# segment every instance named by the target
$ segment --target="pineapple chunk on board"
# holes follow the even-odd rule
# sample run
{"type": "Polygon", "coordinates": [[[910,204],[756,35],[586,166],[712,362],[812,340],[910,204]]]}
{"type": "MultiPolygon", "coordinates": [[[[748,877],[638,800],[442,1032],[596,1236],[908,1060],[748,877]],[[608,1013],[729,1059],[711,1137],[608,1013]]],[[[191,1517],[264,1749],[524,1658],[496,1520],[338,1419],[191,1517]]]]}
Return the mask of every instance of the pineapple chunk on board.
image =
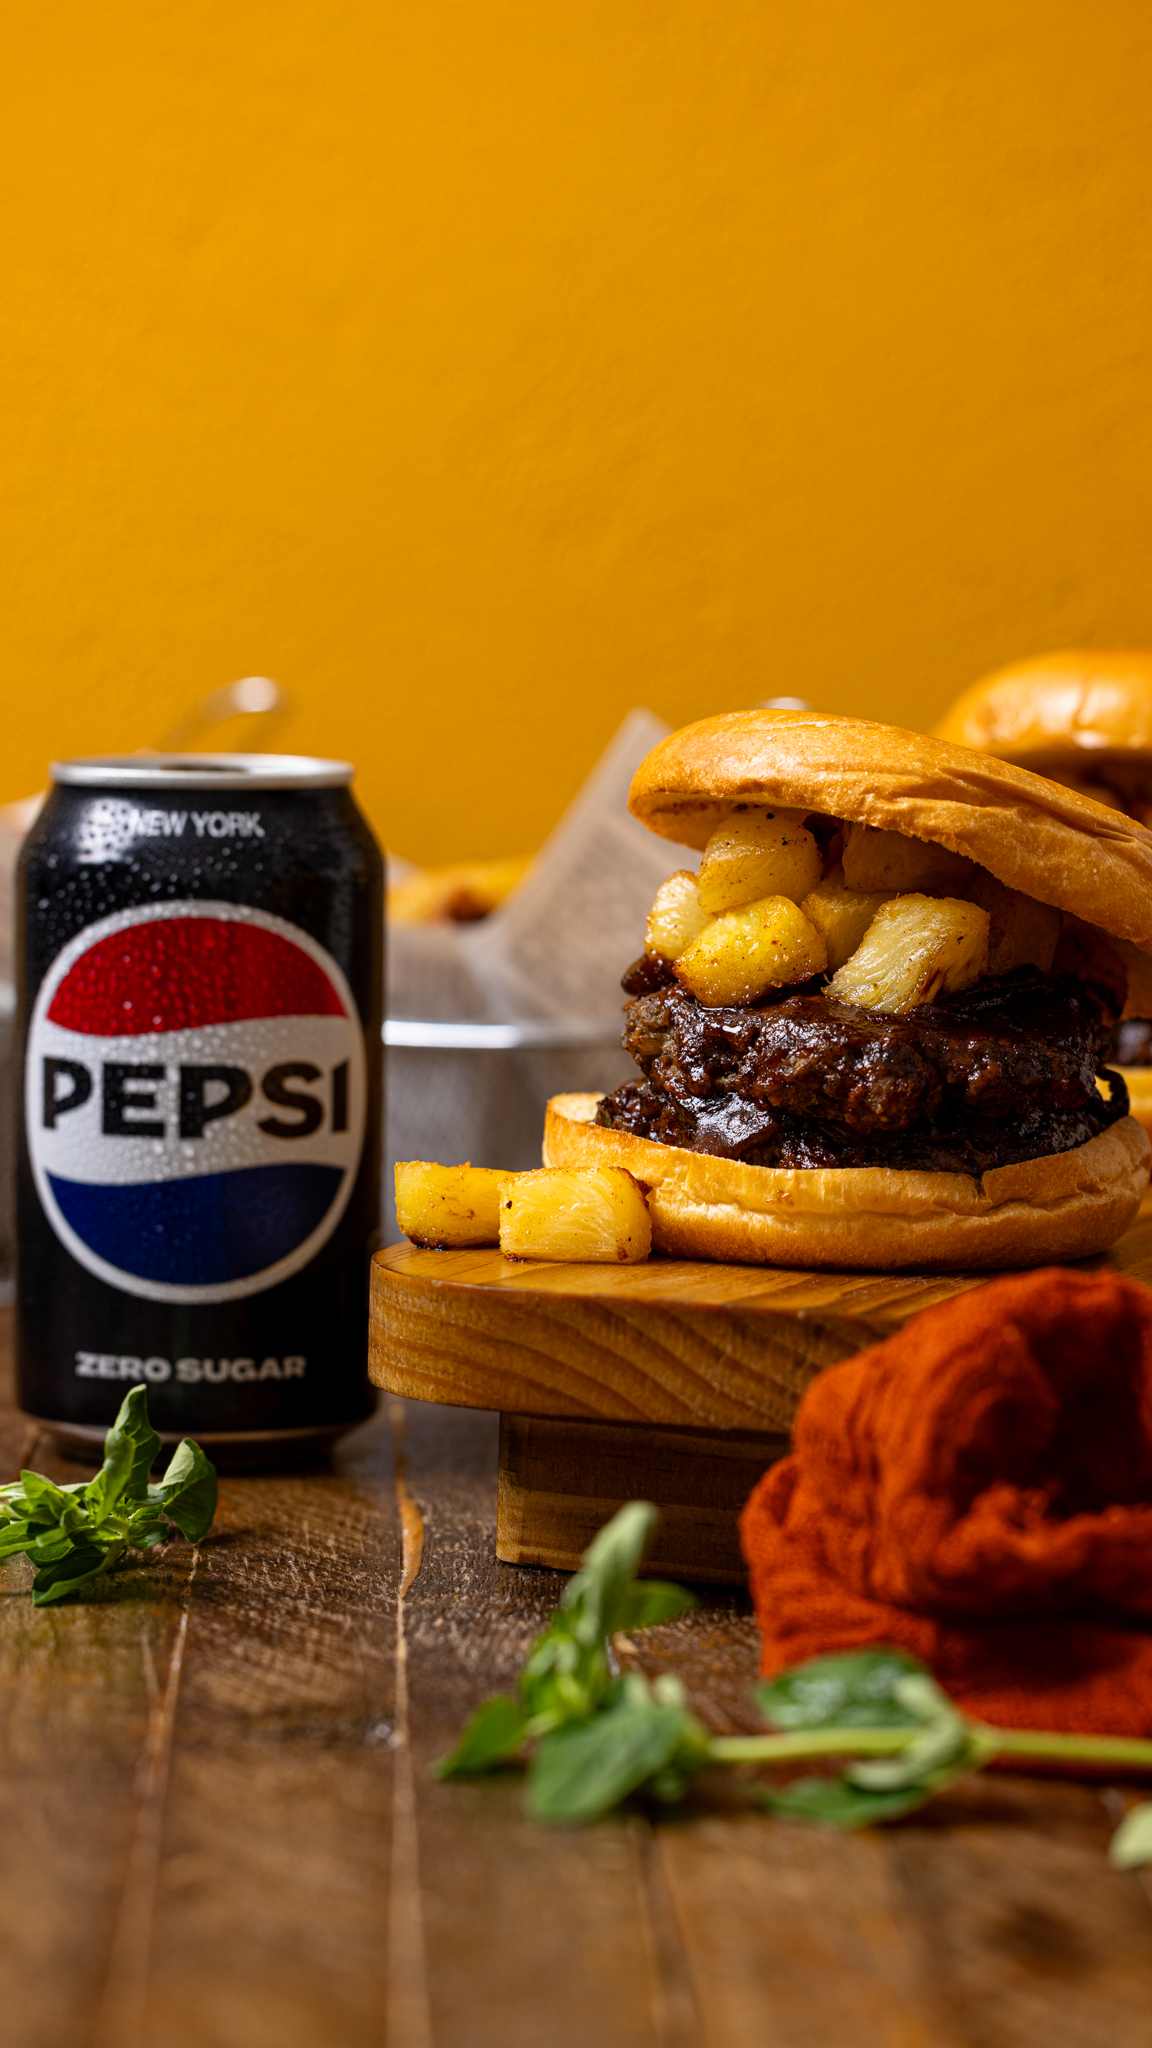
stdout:
{"type": "Polygon", "coordinates": [[[761,811],[735,816],[717,828],[707,843],[699,876],[699,898],[705,910],[715,916],[771,896],[785,896],[798,904],[819,882],[823,864],[815,838],[802,824],[803,814],[793,811],[761,811]]]}
{"type": "Polygon", "coordinates": [[[843,965],[860,944],[878,910],[895,898],[891,892],[863,892],[846,887],[842,867],[836,866],[800,904],[802,913],[822,936],[826,945],[829,968],[834,971],[843,965]]]}
{"type": "Polygon", "coordinates": [[[987,971],[989,914],[978,905],[958,900],[914,894],[900,897],[879,909],[859,947],[828,983],[828,995],[851,1004],[888,1013],[900,1014],[967,987],[987,971]]]}
{"type": "Polygon", "coordinates": [[[825,941],[797,906],[786,896],[774,896],[717,917],[675,963],[676,976],[705,1007],[754,1001],[772,987],[805,981],[827,967],[825,941]]]}
{"type": "Polygon", "coordinates": [[[585,1170],[543,1169],[521,1174],[504,1186],[500,1212],[500,1249],[508,1258],[588,1263],[636,1263],[647,1259],[651,1248],[651,1224],[643,1187],[623,1168],[602,1167],[585,1170]]]}
{"type": "Polygon", "coordinates": [[[511,1172],[470,1166],[445,1166],[428,1161],[397,1162],[394,1171],[396,1211],[400,1229],[412,1242],[426,1248],[443,1249],[495,1245],[499,1242],[501,1191],[512,1177],[511,1172]]]}
{"type": "Polygon", "coordinates": [[[977,863],[947,848],[890,831],[851,822],[847,827],[843,855],[844,881],[849,888],[863,892],[928,893],[953,892],[957,897],[967,895],[969,882],[982,872],[977,863]]]}
{"type": "Polygon", "coordinates": [[[696,876],[689,871],[677,871],[661,885],[647,920],[645,937],[646,951],[675,961],[711,922],[711,913],[705,910],[700,900],[696,876]]]}

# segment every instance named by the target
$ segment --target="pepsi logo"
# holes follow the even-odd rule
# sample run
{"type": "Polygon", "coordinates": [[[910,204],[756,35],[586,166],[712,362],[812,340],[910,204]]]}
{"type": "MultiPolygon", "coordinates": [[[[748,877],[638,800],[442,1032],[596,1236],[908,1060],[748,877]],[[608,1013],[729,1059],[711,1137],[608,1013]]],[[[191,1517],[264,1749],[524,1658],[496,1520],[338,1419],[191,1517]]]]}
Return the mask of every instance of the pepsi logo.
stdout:
{"type": "Polygon", "coordinates": [[[307,1265],[335,1230],[354,1185],[363,1142],[367,1092],[363,1035],[354,999],[339,965],[308,934],[283,920],[242,906],[188,901],[135,907],[88,926],[57,956],[39,991],[30,1027],[25,1069],[25,1109],[30,1157],[41,1203],[58,1237],[87,1271],[137,1297],[184,1303],[229,1301],[272,1287],[307,1265]]]}

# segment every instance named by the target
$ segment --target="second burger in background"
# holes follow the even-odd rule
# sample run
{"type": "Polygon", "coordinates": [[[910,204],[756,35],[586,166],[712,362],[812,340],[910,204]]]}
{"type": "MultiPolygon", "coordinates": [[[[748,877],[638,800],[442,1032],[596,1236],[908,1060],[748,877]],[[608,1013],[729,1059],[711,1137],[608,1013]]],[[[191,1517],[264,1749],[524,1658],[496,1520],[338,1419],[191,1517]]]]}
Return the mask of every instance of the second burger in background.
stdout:
{"type": "MultiPolygon", "coordinates": [[[[989,674],[963,692],[935,729],[938,738],[987,752],[1041,774],[1149,826],[1152,822],[1152,651],[1067,650],[1019,661],[989,674]]],[[[1133,991],[1115,1028],[1111,1055],[1127,1084],[1132,1112],[1152,1134],[1152,1005],[1138,1001],[1133,991]]]]}

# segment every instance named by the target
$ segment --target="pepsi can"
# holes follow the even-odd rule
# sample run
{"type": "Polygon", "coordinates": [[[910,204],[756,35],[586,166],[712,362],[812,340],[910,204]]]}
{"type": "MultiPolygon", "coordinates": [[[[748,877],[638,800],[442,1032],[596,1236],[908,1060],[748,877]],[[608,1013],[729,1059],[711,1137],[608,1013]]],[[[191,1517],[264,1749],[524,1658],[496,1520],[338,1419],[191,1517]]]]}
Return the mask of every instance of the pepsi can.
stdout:
{"type": "Polygon", "coordinates": [[[383,872],[380,852],[351,794],[348,763],[277,755],[156,755],[53,763],[51,792],[22,852],[19,874],[19,1010],[24,1082],[18,1161],[18,1365],[20,1405],[75,1450],[98,1447],[130,1384],[146,1383],[152,1420],[165,1437],[196,1436],[220,1463],[269,1463],[314,1454],[370,1411],[366,1358],[367,1255],[378,1227],[382,1101],[383,872]]]}

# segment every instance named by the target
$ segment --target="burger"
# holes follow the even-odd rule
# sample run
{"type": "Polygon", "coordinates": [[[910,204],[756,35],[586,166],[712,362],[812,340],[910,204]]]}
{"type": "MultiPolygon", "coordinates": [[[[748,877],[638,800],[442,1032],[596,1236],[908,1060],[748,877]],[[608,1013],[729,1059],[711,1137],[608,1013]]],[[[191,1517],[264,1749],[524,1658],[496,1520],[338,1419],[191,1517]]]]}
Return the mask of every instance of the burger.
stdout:
{"type": "Polygon", "coordinates": [[[1114,1024],[1132,998],[1152,1006],[1152,833],[1115,809],[986,753],[873,722],[766,708],[703,720],[667,738],[642,763],[631,788],[630,810],[653,832],[703,853],[698,873],[682,868],[662,886],[648,920],[645,952],[627,969],[624,1041],[638,1077],[606,1096],[560,1095],[548,1107],[544,1162],[557,1167],[624,1166],[647,1188],[655,1249],[685,1257],[869,1270],[993,1268],[1069,1260],[1103,1250],[1131,1223],[1149,1179],[1150,1146],[1109,1059],[1114,1024]]]}
{"type": "MultiPolygon", "coordinates": [[[[1152,825],[1152,653],[1145,651],[1072,651],[1032,658],[994,672],[963,692],[936,729],[938,736],[1028,767],[1148,825],[1152,825]]],[[[1146,1015],[1129,1012],[1117,1022],[1112,1049],[1114,1061],[1127,1083],[1132,1112],[1152,1133],[1152,1003],[1146,1015]]]]}

